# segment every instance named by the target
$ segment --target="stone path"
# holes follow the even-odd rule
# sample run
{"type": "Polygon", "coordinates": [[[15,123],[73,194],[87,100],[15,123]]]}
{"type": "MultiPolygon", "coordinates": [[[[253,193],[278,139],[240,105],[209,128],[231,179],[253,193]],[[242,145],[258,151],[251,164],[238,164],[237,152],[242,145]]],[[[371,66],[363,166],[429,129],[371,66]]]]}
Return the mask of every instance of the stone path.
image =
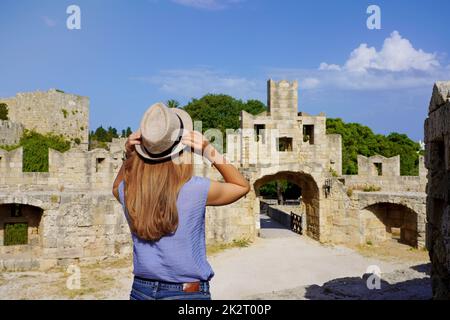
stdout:
{"type": "Polygon", "coordinates": [[[423,263],[388,262],[373,258],[364,257],[352,250],[342,247],[324,246],[313,240],[293,233],[265,216],[261,216],[261,238],[250,247],[232,249],[209,259],[216,274],[212,282],[212,294],[214,299],[244,299],[248,298],[285,299],[335,299],[339,298],[352,299],[360,298],[369,299],[377,299],[390,298],[387,291],[394,292],[396,297],[424,299],[431,297],[431,290],[427,273],[429,267],[423,263]],[[381,290],[367,290],[366,281],[361,278],[372,264],[379,267],[382,273],[381,290]],[[392,287],[392,283],[398,283],[392,287]]]}

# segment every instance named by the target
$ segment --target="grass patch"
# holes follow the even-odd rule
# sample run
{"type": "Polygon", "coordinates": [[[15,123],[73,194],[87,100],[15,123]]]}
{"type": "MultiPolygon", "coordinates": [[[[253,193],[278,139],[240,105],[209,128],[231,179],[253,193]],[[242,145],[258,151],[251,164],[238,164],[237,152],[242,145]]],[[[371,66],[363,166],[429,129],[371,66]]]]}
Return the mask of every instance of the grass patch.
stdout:
{"type": "Polygon", "coordinates": [[[111,269],[106,266],[94,264],[89,266],[84,267],[80,266],[80,289],[69,289],[67,286],[67,279],[72,275],[68,273],[58,281],[59,293],[63,296],[69,299],[78,299],[83,298],[87,296],[95,296],[100,293],[105,292],[113,288],[116,283],[116,279],[108,273],[104,273],[111,269]]]}
{"type": "Polygon", "coordinates": [[[20,144],[16,144],[18,145],[2,145],[1,144],[0,149],[2,149],[9,152],[10,151],[11,151],[20,147],[20,144]]]}
{"type": "Polygon", "coordinates": [[[347,190],[347,194],[350,198],[354,191],[373,192],[381,191],[383,189],[379,186],[375,185],[363,184],[365,185],[354,185],[348,188],[347,190]]]}
{"type": "Polygon", "coordinates": [[[243,238],[245,239],[236,239],[231,242],[232,243],[218,244],[208,245],[206,249],[207,255],[210,256],[217,254],[225,250],[233,248],[240,248],[247,247],[252,243],[249,239],[243,238]]]}
{"type": "Polygon", "coordinates": [[[387,240],[380,243],[372,243],[370,240],[363,244],[353,245],[348,246],[353,249],[363,256],[372,258],[376,258],[387,261],[419,262],[428,262],[429,258],[428,253],[422,249],[418,249],[404,244],[399,243],[395,240],[387,240]]]}
{"type": "Polygon", "coordinates": [[[336,172],[333,168],[329,168],[329,170],[330,174],[334,177],[338,177],[339,176],[337,172],[337,170],[336,172]]]}
{"type": "Polygon", "coordinates": [[[365,192],[376,192],[381,190],[381,187],[373,185],[368,185],[363,188],[364,193],[365,192]]]}
{"type": "Polygon", "coordinates": [[[347,195],[348,197],[352,197],[353,193],[353,189],[352,188],[348,188],[347,191],[347,195]]]}

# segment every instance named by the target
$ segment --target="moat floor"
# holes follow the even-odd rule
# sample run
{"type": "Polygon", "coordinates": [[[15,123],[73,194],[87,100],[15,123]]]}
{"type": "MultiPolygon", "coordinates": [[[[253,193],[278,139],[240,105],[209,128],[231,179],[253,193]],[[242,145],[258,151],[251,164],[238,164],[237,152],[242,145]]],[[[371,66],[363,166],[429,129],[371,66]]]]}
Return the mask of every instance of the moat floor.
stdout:
{"type": "MultiPolygon", "coordinates": [[[[261,237],[248,247],[229,249],[211,256],[209,260],[215,272],[215,276],[211,282],[212,299],[431,299],[431,286],[429,278],[429,264],[426,252],[412,249],[394,242],[389,242],[382,246],[359,247],[351,248],[323,245],[309,238],[292,233],[267,217],[261,216],[261,237]],[[367,282],[375,284],[374,276],[364,275],[371,266],[376,266],[381,272],[380,289],[368,290],[367,282]]],[[[81,266],[81,288],[76,290],[67,289],[66,283],[70,274],[61,269],[50,272],[5,272],[0,275],[0,299],[128,299],[131,282],[131,260],[107,260],[94,265],[81,266]]]]}

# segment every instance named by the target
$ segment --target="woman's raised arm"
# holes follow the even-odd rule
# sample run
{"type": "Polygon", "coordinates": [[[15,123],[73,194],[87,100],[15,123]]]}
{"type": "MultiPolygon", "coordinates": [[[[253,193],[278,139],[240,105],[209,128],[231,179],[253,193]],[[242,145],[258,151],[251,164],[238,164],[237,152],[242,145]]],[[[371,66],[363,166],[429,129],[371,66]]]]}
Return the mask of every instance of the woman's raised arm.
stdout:
{"type": "Polygon", "coordinates": [[[250,188],[249,182],[245,178],[232,164],[227,163],[225,158],[216,150],[202,134],[196,131],[193,131],[183,136],[182,142],[197,151],[202,153],[208,160],[212,162],[224,179],[225,182],[211,181],[209,192],[208,191],[207,205],[216,206],[226,205],[235,202],[249,192],[250,188]]]}
{"type": "MultiPolygon", "coordinates": [[[[131,134],[130,135],[127,140],[125,145],[126,157],[127,159],[135,150],[135,146],[136,144],[140,144],[141,135],[142,134],[138,131],[131,134]]],[[[117,175],[113,184],[113,188],[112,192],[116,199],[120,201],[119,198],[118,188],[120,184],[123,179],[124,171],[124,163],[122,163],[122,165],[117,175]]]]}

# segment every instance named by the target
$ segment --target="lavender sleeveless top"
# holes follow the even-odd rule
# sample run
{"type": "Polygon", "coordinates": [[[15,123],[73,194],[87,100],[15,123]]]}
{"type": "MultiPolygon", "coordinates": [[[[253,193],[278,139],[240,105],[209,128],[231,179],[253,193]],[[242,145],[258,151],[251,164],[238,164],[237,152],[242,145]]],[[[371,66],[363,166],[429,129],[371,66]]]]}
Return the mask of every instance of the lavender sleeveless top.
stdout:
{"type": "MultiPolygon", "coordinates": [[[[201,280],[209,280],[213,277],[214,273],[206,257],[205,234],[205,212],[207,196],[210,184],[210,179],[194,176],[181,187],[177,200],[177,207],[179,219],[178,227],[174,234],[163,236],[159,241],[149,241],[141,239],[132,233],[134,275],[141,277],[156,280],[179,283],[190,282],[201,280]]],[[[124,184],[123,180],[119,186],[119,193],[120,201],[123,206],[125,215],[130,225],[130,221],[125,204],[124,184]]]]}

